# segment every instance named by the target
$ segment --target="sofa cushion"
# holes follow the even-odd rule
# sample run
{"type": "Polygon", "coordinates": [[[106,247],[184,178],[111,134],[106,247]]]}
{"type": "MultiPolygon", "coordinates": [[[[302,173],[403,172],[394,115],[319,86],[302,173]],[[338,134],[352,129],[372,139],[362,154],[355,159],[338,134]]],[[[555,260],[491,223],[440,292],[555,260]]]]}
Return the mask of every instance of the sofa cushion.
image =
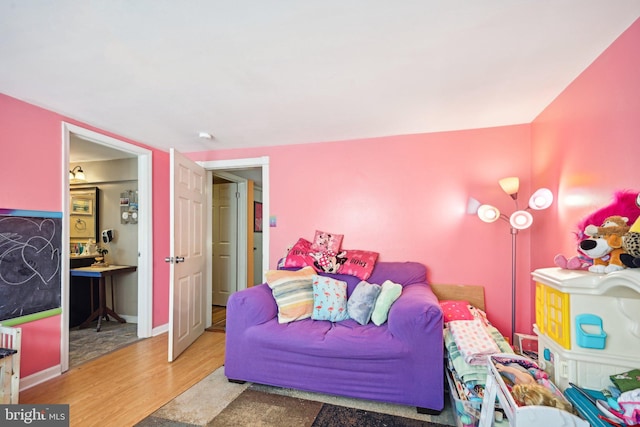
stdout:
{"type": "Polygon", "coordinates": [[[377,299],[381,291],[381,286],[376,284],[371,284],[365,281],[361,281],[356,287],[348,300],[347,304],[349,317],[355,320],[362,325],[366,325],[370,321],[375,305],[377,299]]]}
{"type": "MultiPolygon", "coordinates": [[[[426,267],[420,263],[412,262],[377,262],[369,279],[365,279],[370,283],[375,283],[380,284],[387,280],[390,280],[404,287],[414,283],[427,283],[426,276],[426,267]]],[[[362,280],[357,277],[347,274],[335,274],[320,272],[318,274],[324,276],[347,282],[347,295],[350,296],[357,285],[362,280]]],[[[300,267],[280,267],[281,269],[293,271],[300,267]]]]}
{"type": "Polygon", "coordinates": [[[389,311],[392,305],[400,296],[402,292],[402,286],[387,279],[382,285],[380,294],[377,299],[375,305],[371,318],[372,321],[375,325],[379,326],[387,321],[389,311]]]}
{"type": "Polygon", "coordinates": [[[314,261],[310,254],[311,252],[311,242],[303,238],[300,238],[289,251],[286,256],[284,260],[284,268],[299,268],[307,266],[312,266],[314,261]]]}
{"type": "Polygon", "coordinates": [[[444,322],[447,323],[451,321],[462,320],[473,320],[474,316],[469,309],[469,302],[462,300],[443,300],[439,302],[439,303],[443,313],[444,322]]]}
{"type": "Polygon", "coordinates": [[[317,252],[329,252],[338,253],[341,247],[343,236],[342,234],[329,233],[324,231],[316,230],[313,242],[312,241],[311,247],[312,251],[317,252]]]}
{"type": "Polygon", "coordinates": [[[283,324],[278,323],[275,319],[257,326],[251,327],[246,331],[247,338],[256,344],[256,348],[264,348],[266,352],[276,350],[283,356],[283,363],[288,363],[289,358],[296,359],[303,356],[324,357],[327,364],[334,360],[346,359],[371,363],[375,360],[386,360],[397,359],[406,352],[407,343],[394,337],[389,331],[386,324],[379,327],[373,324],[361,325],[351,318],[340,322],[321,321],[309,319],[283,324]]]}
{"type": "Polygon", "coordinates": [[[348,319],[347,308],[347,286],[346,282],[323,276],[315,275],[312,280],[313,292],[313,309],[311,318],[315,320],[327,320],[333,322],[338,322],[348,319]]]}
{"type": "Polygon", "coordinates": [[[278,323],[286,323],[311,317],[313,309],[313,294],[312,281],[316,271],[311,267],[305,267],[297,271],[279,270],[270,270],[266,272],[266,279],[278,307],[278,323]]]}
{"type": "Polygon", "coordinates": [[[371,283],[382,283],[387,280],[391,280],[393,282],[404,286],[416,283],[427,283],[426,278],[426,268],[423,264],[414,262],[377,262],[375,267],[369,279],[366,279],[371,283]]]}
{"type": "Polygon", "coordinates": [[[343,250],[345,260],[336,273],[351,275],[355,276],[362,280],[367,280],[371,275],[373,271],[379,254],[376,252],[360,250],[343,250]]]}

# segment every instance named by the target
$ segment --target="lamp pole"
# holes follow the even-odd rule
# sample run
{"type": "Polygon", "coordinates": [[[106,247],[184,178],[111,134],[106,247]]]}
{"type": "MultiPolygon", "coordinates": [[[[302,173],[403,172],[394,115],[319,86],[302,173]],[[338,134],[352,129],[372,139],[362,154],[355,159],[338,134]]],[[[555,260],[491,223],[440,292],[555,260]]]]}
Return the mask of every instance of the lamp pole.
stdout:
{"type": "Polygon", "coordinates": [[[533,222],[533,218],[529,210],[542,210],[547,208],[553,203],[553,194],[548,188],[540,188],[530,197],[528,205],[523,211],[518,206],[518,201],[519,179],[516,177],[509,177],[499,180],[499,184],[505,193],[511,197],[514,201],[516,210],[509,216],[502,213],[494,206],[486,204],[482,204],[476,199],[470,197],[467,206],[467,213],[470,214],[476,213],[483,222],[491,223],[500,219],[505,221],[510,224],[510,232],[512,236],[512,279],[511,287],[512,295],[511,330],[511,345],[515,344],[516,312],[516,239],[518,231],[529,228],[533,222]]]}
{"type": "Polygon", "coordinates": [[[511,325],[511,345],[515,345],[515,338],[516,316],[516,239],[518,231],[515,227],[511,227],[510,230],[512,237],[512,278],[511,276],[512,284],[512,302],[511,325]]]}

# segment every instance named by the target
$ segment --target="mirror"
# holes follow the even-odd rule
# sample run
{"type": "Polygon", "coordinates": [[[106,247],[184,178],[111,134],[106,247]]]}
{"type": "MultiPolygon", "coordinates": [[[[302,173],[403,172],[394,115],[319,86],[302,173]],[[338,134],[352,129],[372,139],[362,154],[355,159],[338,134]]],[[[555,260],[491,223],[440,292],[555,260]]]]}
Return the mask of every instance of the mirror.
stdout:
{"type": "Polygon", "coordinates": [[[99,222],[98,218],[99,206],[98,187],[75,187],[70,190],[70,243],[87,243],[90,239],[98,243],[98,238],[99,222]]]}

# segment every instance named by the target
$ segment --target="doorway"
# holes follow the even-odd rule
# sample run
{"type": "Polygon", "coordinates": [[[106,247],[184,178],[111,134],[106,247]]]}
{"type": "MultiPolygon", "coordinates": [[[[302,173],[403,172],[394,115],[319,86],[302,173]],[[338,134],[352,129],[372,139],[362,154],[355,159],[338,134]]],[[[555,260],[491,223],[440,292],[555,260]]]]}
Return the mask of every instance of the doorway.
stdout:
{"type": "MultiPolygon", "coordinates": [[[[247,208],[248,198],[252,201],[251,206],[253,207],[254,194],[241,198],[238,207],[238,216],[239,230],[245,230],[238,232],[237,267],[238,276],[236,280],[237,288],[232,291],[240,290],[264,280],[264,266],[269,266],[269,158],[265,157],[255,158],[200,162],[197,162],[211,174],[209,182],[213,184],[213,173],[225,175],[228,180],[230,175],[236,176],[233,180],[241,183],[245,181],[255,181],[260,184],[258,188],[263,214],[259,239],[248,238],[248,234],[254,237],[253,219],[247,216],[247,208]],[[259,260],[253,264],[248,261],[255,253],[259,260]],[[251,251],[252,256],[247,255],[251,251]],[[259,174],[256,179],[255,173],[259,174]]],[[[208,257],[207,270],[208,283],[213,283],[214,268],[213,255],[213,238],[211,238],[212,245],[208,245],[208,257]]],[[[207,314],[207,325],[212,325],[213,310],[213,291],[207,295],[207,305],[212,308],[207,314]]],[[[208,235],[213,236],[213,207],[209,210],[208,227],[208,235]]],[[[253,193],[254,188],[245,190],[253,193]]],[[[209,207],[214,203],[210,199],[209,207]]]]}
{"type": "Polygon", "coordinates": [[[229,296],[237,290],[238,278],[238,240],[239,230],[238,205],[240,196],[238,183],[230,180],[222,174],[214,173],[212,188],[212,263],[212,306],[217,307],[226,307],[229,296]]]}
{"type": "MultiPolygon", "coordinates": [[[[63,184],[64,188],[70,188],[70,177],[66,172],[75,157],[70,147],[79,147],[76,142],[81,140],[84,153],[83,158],[86,162],[119,158],[125,158],[131,160],[137,168],[134,178],[137,183],[136,227],[132,236],[129,230],[122,236],[137,241],[137,253],[132,253],[129,265],[137,265],[137,291],[133,291],[137,301],[137,327],[135,328],[136,338],[145,338],[151,336],[152,320],[152,278],[151,179],[152,168],[151,159],[151,151],[68,123],[63,123],[63,184]]],[[[70,276],[69,272],[71,263],[70,251],[64,251],[63,256],[62,312],[61,319],[61,373],[69,369],[69,340],[70,276]]],[[[63,218],[69,218],[70,202],[69,192],[63,192],[63,218]]],[[[116,215],[120,218],[123,203],[121,198],[115,205],[116,215]]],[[[70,242],[70,232],[66,227],[63,231],[63,241],[70,242]]],[[[105,183],[105,188],[115,186],[114,181],[105,183]]],[[[94,328],[93,334],[99,334],[94,328]]]]}

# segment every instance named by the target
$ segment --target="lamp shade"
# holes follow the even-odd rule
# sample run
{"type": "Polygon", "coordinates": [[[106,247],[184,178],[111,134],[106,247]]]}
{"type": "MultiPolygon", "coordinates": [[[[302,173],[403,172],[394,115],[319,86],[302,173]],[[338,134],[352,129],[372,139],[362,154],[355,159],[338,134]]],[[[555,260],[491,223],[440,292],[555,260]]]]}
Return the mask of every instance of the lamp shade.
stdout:
{"type": "Polygon", "coordinates": [[[500,212],[495,206],[485,204],[480,206],[477,211],[477,214],[480,219],[485,222],[490,223],[494,222],[500,218],[500,212]]]}
{"type": "Polygon", "coordinates": [[[529,200],[529,208],[536,210],[542,210],[548,208],[552,204],[553,200],[553,193],[549,189],[545,188],[540,188],[534,193],[532,195],[529,200]]]}
{"type": "Polygon", "coordinates": [[[499,184],[505,193],[509,195],[517,194],[519,189],[519,177],[508,177],[499,180],[499,184]]]}
{"type": "Polygon", "coordinates": [[[472,197],[469,197],[467,205],[466,213],[469,215],[476,215],[481,204],[478,200],[472,197]]]}
{"type": "Polygon", "coordinates": [[[69,179],[71,183],[87,182],[86,181],[86,177],[84,172],[81,167],[82,166],[76,166],[71,170],[69,172],[69,179]]]}
{"type": "Polygon", "coordinates": [[[524,210],[520,210],[514,212],[510,217],[509,221],[512,227],[516,229],[521,230],[529,228],[532,224],[533,220],[532,214],[524,210]]]}

